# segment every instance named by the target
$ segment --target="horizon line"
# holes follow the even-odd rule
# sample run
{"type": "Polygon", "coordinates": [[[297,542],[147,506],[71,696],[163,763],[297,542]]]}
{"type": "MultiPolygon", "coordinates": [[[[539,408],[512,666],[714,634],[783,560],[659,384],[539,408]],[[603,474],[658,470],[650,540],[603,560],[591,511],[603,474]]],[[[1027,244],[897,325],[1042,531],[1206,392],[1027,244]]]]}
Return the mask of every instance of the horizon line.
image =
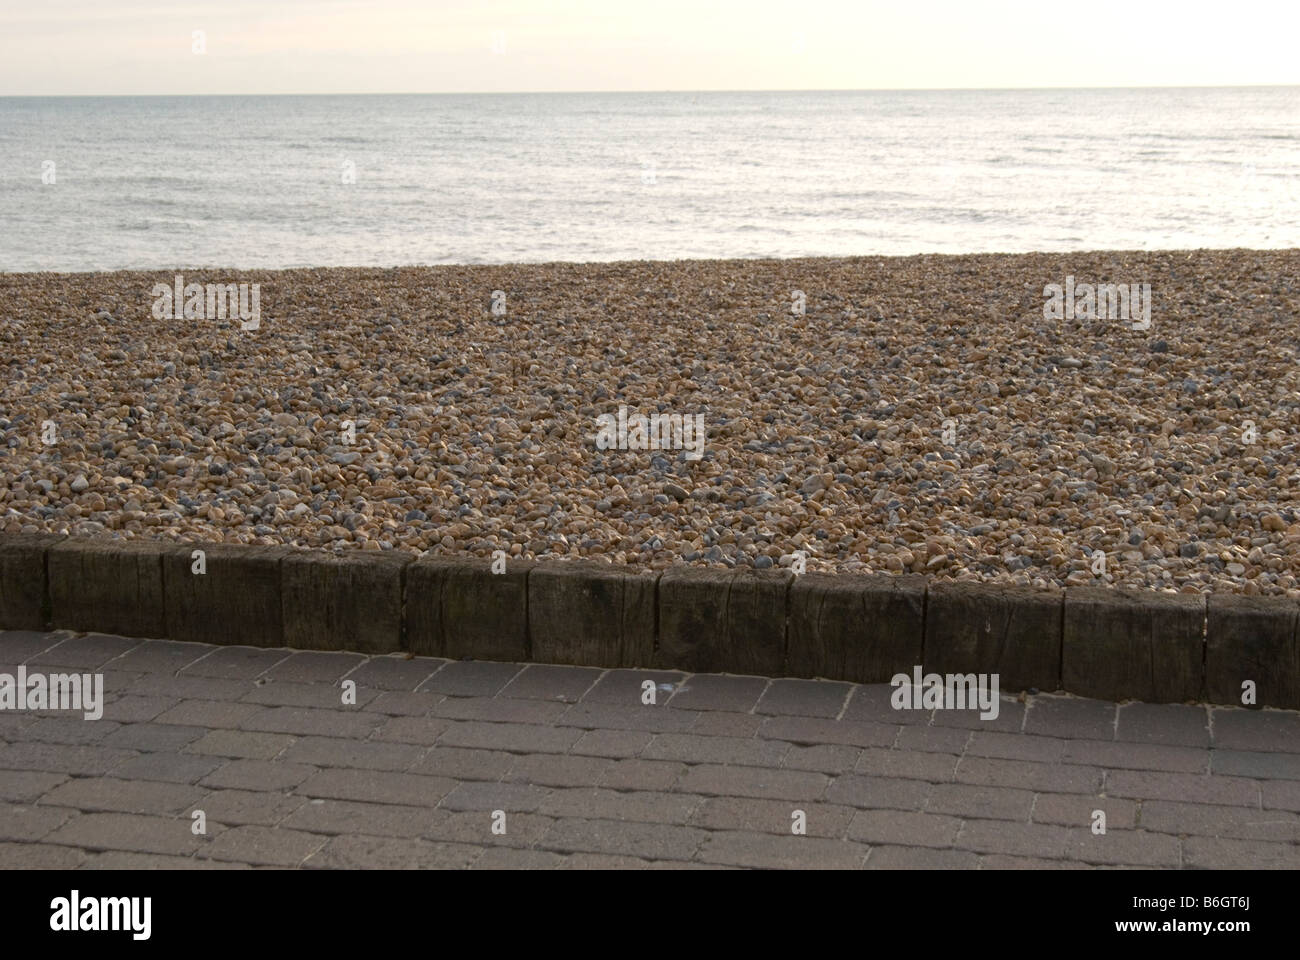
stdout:
{"type": "Polygon", "coordinates": [[[1300,86],[1300,82],[1287,83],[1117,85],[1085,86],[935,87],[833,88],[674,89],[562,90],[472,91],[272,92],[160,93],[40,93],[20,94],[0,93],[0,99],[28,99],[85,98],[103,99],[137,97],[245,97],[438,96],[524,96],[614,94],[743,94],[821,93],[1028,92],[1119,90],[1203,90],[1226,89],[1286,89],[1300,86]]]}

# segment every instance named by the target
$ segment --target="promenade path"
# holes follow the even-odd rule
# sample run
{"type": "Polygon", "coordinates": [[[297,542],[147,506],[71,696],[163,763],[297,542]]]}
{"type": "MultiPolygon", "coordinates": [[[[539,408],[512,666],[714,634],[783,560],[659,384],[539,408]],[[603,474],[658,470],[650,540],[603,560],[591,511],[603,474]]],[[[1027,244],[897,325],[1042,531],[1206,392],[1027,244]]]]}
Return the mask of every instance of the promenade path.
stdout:
{"type": "Polygon", "coordinates": [[[98,721],[73,713],[0,709],[0,868],[63,867],[549,868],[664,867],[852,868],[997,868],[1102,866],[1300,868],[1300,713],[1184,705],[1115,704],[1052,694],[1002,699],[997,719],[981,720],[977,711],[892,709],[889,686],[817,681],[224,647],[70,633],[0,632],[0,674],[102,672],[106,704],[98,721]],[[654,705],[643,703],[646,680],[653,681],[654,705]]]}

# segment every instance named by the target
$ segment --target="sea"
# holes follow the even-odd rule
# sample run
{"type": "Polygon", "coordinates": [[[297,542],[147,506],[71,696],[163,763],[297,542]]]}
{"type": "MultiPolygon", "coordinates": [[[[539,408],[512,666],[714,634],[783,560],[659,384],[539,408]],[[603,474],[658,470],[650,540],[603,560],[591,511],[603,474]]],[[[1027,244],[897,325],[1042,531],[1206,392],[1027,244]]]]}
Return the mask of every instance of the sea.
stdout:
{"type": "Polygon", "coordinates": [[[298,96],[0,97],[0,271],[84,271],[201,267],[261,268],[882,255],[989,252],[1300,247],[1300,87],[1224,88],[298,96]]]}

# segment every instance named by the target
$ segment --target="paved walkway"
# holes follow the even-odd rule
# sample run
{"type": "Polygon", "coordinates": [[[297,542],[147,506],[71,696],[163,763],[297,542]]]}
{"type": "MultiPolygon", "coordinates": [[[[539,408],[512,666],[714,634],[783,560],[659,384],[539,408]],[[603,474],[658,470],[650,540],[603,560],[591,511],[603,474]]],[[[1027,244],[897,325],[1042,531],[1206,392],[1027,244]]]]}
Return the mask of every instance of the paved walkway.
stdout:
{"type": "Polygon", "coordinates": [[[695,866],[874,868],[907,867],[981,868],[1127,865],[1162,867],[1300,867],[1300,713],[1111,703],[1044,695],[1002,702],[997,720],[982,721],[976,712],[893,710],[889,687],[808,681],[220,647],[109,637],[0,632],[0,673],[103,672],[107,705],[97,722],[73,713],[0,712],[0,868],[232,866],[492,868],[695,866]],[[356,705],[343,705],[344,679],[356,684],[356,705]],[[655,682],[656,705],[641,703],[646,679],[655,682]],[[1106,814],[1104,836],[1091,829],[1098,809],[1106,814]],[[194,833],[195,811],[203,811],[206,833],[194,833]],[[807,834],[794,834],[801,810],[807,834]]]}

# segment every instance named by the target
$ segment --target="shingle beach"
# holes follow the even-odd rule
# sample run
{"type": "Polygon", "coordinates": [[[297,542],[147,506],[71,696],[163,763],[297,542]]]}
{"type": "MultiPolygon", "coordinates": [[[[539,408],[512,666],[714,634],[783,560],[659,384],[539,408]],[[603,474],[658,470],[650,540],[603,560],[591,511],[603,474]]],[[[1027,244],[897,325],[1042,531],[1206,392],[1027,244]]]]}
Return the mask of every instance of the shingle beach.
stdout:
{"type": "Polygon", "coordinates": [[[1300,595],[1300,337],[1300,251],[1239,250],[267,271],[182,270],[93,274],[0,274],[0,531],[401,551],[456,556],[588,557],[657,570],[673,564],[784,566],[803,550],[808,571],[904,572],[1039,585],[1101,583],[1171,590],[1300,595]],[[258,284],[261,324],[245,331],[238,319],[157,319],[154,284],[172,285],[178,272],[186,283],[258,284]],[[1150,322],[1045,316],[1045,284],[1150,284],[1150,322]],[[659,414],[701,419],[706,434],[698,460],[686,449],[597,449],[599,427],[620,417],[659,414]]]}

